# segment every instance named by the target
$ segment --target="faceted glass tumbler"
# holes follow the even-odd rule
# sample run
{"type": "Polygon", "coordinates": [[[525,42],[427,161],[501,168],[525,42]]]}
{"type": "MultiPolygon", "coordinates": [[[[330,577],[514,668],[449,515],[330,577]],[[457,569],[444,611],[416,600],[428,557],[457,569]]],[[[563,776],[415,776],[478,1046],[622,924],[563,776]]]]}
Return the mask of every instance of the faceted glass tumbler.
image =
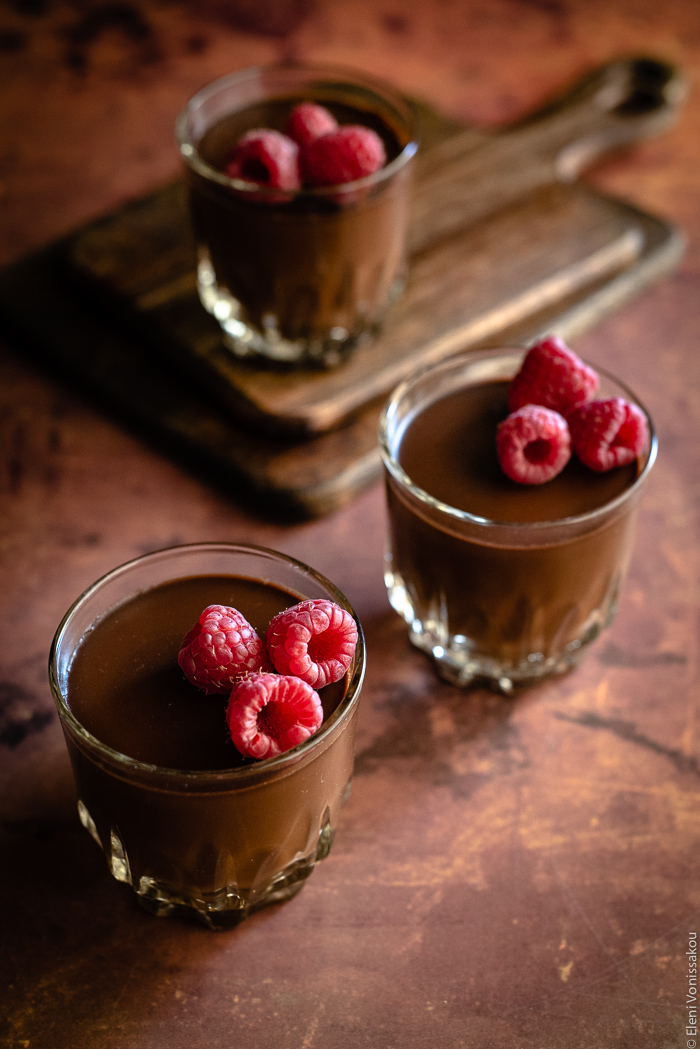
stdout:
{"type": "MultiPolygon", "coordinates": [[[[657,444],[651,420],[646,412],[650,436],[636,479],[617,497],[590,512],[557,520],[528,523],[506,523],[479,517],[435,499],[411,480],[399,462],[399,445],[409,421],[432,401],[466,386],[513,378],[521,365],[523,350],[493,350],[459,355],[408,378],[393,393],[380,420],[380,443],[385,472],[389,525],[385,564],[385,581],[391,605],[406,621],[412,643],[432,657],[440,675],[453,684],[466,685],[476,678],[486,678],[508,693],[515,684],[531,682],[576,666],[588,646],[613,619],[632,547],[636,512],[644,483],[655,459],[657,444]]],[[[646,410],[627,388],[598,368],[602,383],[597,397],[621,396],[646,410]]]]}
{"type": "Polygon", "coordinates": [[[401,293],[405,279],[405,242],[412,161],[417,148],[412,107],[393,89],[370,78],[342,69],[293,65],[250,68],[215,81],[192,98],[177,120],[176,133],[187,179],[198,254],[198,286],[201,302],[220,324],[226,345],[238,356],[265,358],[286,363],[332,365],[342,360],[361,337],[376,330],[391,302],[401,293]],[[268,107],[304,98],[358,116],[355,121],[389,128],[399,152],[377,173],[341,186],[312,188],[287,193],[225,175],[203,145],[241,111],[249,110],[256,127],[273,122],[268,107]]]}
{"type": "Polygon", "coordinates": [[[179,771],[140,762],[103,744],[85,729],[71,711],[67,676],[79,642],[101,616],[139,592],[177,578],[202,575],[230,575],[268,582],[300,597],[330,599],[355,615],[347,599],[324,577],[302,563],[277,552],[253,546],[207,543],[166,549],[129,562],[100,579],[72,605],[58,628],[51,650],[49,676],[77,784],[79,819],[104,852],[113,877],[133,887],[143,905],[155,915],[192,914],[212,929],[232,926],[263,906],[291,898],[331,848],[341,804],[349,791],[358,703],[365,667],[364,640],[358,621],[358,645],[348,675],[346,692],[339,705],[313,737],[275,758],[229,770],[179,771]]]}

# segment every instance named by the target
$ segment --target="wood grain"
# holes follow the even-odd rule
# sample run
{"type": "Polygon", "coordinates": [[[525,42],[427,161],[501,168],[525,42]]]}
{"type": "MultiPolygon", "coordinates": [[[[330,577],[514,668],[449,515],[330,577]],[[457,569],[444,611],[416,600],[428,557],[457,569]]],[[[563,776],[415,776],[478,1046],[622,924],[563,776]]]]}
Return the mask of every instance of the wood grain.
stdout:
{"type": "MultiPolygon", "coordinates": [[[[14,265],[0,275],[0,311],[24,344],[30,338],[34,353],[52,365],[121,420],[223,490],[249,502],[277,518],[311,518],[328,514],[351,500],[379,474],[381,466],[377,442],[377,427],[384,396],[368,403],[344,425],[306,440],[260,433],[249,425],[248,405],[243,400],[234,413],[228,385],[225,397],[212,398],[208,389],[172,363],[172,345],[156,347],[150,331],[123,323],[105,323],[104,310],[96,306],[93,296],[65,283],[62,245],[14,265]]],[[[632,263],[611,273],[605,269],[582,286],[566,279],[550,286],[562,294],[542,297],[527,310],[512,308],[508,325],[494,324],[497,333],[488,338],[489,315],[481,313],[483,327],[473,345],[485,346],[501,340],[516,346],[554,328],[566,339],[578,335],[675,266],[683,252],[683,239],[671,226],[628,205],[593,197],[582,187],[568,187],[564,192],[570,203],[580,195],[584,212],[593,204],[616,219],[620,239],[600,250],[627,252],[630,231],[635,245],[641,235],[643,247],[632,263]]],[[[194,314],[186,309],[182,316],[183,327],[194,314]]],[[[230,354],[221,359],[230,366],[230,354]]],[[[482,231],[488,240],[490,226],[482,231]]]]}
{"type": "Polygon", "coordinates": [[[125,312],[217,398],[264,433],[318,434],[338,426],[367,403],[385,394],[414,368],[482,342],[629,265],[643,248],[642,231],[610,202],[564,188],[598,153],[660,130],[676,117],[683,93],[683,79],[672,67],[643,58],[606,64],[519,126],[489,136],[457,127],[421,104],[416,105],[420,137],[424,142],[416,183],[409,236],[411,259],[406,293],[389,311],[379,336],[358,346],[348,360],[332,370],[276,369],[238,360],[223,344],[218,326],[200,306],[195,291],[194,249],[182,186],[175,185],[91,226],[71,240],[68,253],[73,269],[109,299],[121,301],[125,312]]]}
{"type": "Polygon", "coordinates": [[[241,362],[223,345],[218,325],[200,305],[195,289],[194,250],[184,188],[179,181],[92,223],[53,248],[19,264],[0,276],[0,307],[19,331],[30,335],[39,351],[118,415],[218,483],[280,514],[315,517],[340,508],[380,473],[376,431],[381,406],[389,391],[412,370],[465,349],[508,343],[519,344],[551,328],[565,337],[578,334],[674,266],[683,251],[683,238],[668,224],[577,184],[558,182],[563,157],[578,157],[569,174],[602,149],[655,131],[676,116],[683,80],[671,67],[638,59],[605,65],[518,127],[494,135],[463,128],[420,103],[415,104],[424,142],[412,226],[413,252],[406,292],[391,310],[380,336],[358,347],[348,360],[333,370],[283,370],[241,362]],[[650,82],[654,88],[644,107],[626,105],[650,82]],[[39,290],[44,309],[34,308],[39,290]]]}

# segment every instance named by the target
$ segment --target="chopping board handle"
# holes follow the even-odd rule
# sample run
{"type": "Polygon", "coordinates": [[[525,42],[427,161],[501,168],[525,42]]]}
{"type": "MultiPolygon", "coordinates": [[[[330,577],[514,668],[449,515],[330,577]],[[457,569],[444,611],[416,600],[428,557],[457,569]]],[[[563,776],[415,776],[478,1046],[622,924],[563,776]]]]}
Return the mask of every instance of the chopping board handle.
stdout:
{"type": "Polygon", "coordinates": [[[523,121],[485,138],[476,147],[471,134],[455,135],[421,157],[420,179],[413,199],[409,249],[413,253],[553,182],[572,182],[597,156],[660,132],[675,120],[686,93],[685,79],[676,68],[655,58],[639,56],[615,60],[593,71],[559,97],[523,121]]]}
{"type": "Polygon", "coordinates": [[[610,62],[589,75],[551,106],[541,111],[521,126],[521,134],[528,126],[534,133],[533,145],[550,154],[556,176],[563,181],[573,181],[590,162],[603,153],[649,137],[665,129],[675,120],[686,93],[686,83],[679,71],[672,66],[659,60],[642,56],[610,62]]]}

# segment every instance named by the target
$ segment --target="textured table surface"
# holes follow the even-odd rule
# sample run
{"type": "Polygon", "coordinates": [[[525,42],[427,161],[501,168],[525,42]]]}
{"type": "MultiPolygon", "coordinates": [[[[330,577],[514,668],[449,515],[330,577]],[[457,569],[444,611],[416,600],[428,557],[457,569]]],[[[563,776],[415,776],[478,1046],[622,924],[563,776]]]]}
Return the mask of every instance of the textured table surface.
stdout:
{"type": "MultiPolygon", "coordinates": [[[[0,345],[0,1044],[15,1049],[430,1049],[673,1049],[687,1045],[688,938],[700,925],[700,779],[698,617],[700,567],[699,364],[700,116],[693,88],[680,121],[672,130],[596,167],[588,180],[682,226],[691,238],[681,269],[576,341],[575,350],[628,379],[658,423],[661,450],[640,514],[636,549],[617,620],[577,672],[508,700],[481,688],[464,693],[438,682],[387,605],[381,575],[385,520],[379,484],[329,518],[302,525],[262,519],[164,457],[30,361],[17,340],[0,345]],[[78,823],[70,768],[46,679],[47,652],[56,623],[76,595],[102,573],[142,552],[179,542],[228,539],[268,544],[312,563],[345,590],[362,616],[370,662],[361,711],[353,794],[343,811],[335,848],[294,901],[256,916],[233,932],[214,934],[184,922],[154,920],[109,876],[102,856],[78,823]]],[[[85,0],[11,0],[0,11],[0,262],[8,262],[177,174],[172,123],[185,98],[214,77],[247,64],[290,57],[338,62],[381,74],[460,120],[487,127],[513,120],[588,68],[620,54],[647,51],[700,73],[700,10],[694,0],[404,0],[170,0],[85,0]]]]}

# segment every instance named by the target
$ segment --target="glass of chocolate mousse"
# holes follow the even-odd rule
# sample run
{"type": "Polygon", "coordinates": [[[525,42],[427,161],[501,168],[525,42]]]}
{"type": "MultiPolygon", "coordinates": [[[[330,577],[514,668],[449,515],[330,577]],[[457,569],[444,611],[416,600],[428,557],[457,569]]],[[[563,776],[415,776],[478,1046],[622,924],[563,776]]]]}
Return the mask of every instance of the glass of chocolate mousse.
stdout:
{"type": "Polygon", "coordinates": [[[598,368],[601,397],[621,397],[642,409],[648,424],[647,444],[634,461],[603,473],[587,468],[574,455],[559,475],[543,484],[519,484],[505,475],[496,454],[496,428],[508,414],[508,388],[524,357],[523,350],[500,349],[462,354],[410,376],[393,393],[380,421],[380,444],[385,469],[389,527],[384,576],[391,606],[407,621],[411,642],[432,656],[441,677],[461,686],[485,678],[503,691],[576,666],[586,648],[613,619],[632,546],[636,512],[641,492],[656,455],[656,440],[650,418],[631,392],[598,368]]]}
{"type": "Polygon", "coordinates": [[[198,254],[198,290],[203,305],[219,321],[227,346],[238,356],[329,366],[340,362],[357,341],[376,329],[391,302],[401,293],[405,277],[405,246],[411,162],[417,148],[412,111],[407,102],[389,87],[361,75],[334,68],[279,66],[252,68],[222,78],[195,94],[177,120],[176,131],[187,180],[198,254]],[[230,165],[232,153],[243,137],[259,128],[285,138],[294,108],[309,103],[323,107],[327,118],[342,130],[354,125],[369,130],[382,153],[381,168],[365,176],[334,184],[318,184],[305,160],[309,146],[298,146],[300,179],[269,178],[257,155],[246,163],[230,165]]]}
{"type": "Polygon", "coordinates": [[[346,598],[324,577],[299,561],[265,548],[223,543],[207,543],[165,549],[131,561],[98,580],[70,607],[55,636],[50,657],[50,680],[75,776],[80,820],[104,852],[112,875],[133,888],[144,906],[156,915],[191,914],[213,929],[234,925],[258,908],[291,898],[331,847],[341,805],[350,788],[356,718],[365,662],[362,631],[345,677],[319,690],[324,720],[314,735],[292,748],[260,762],[240,754],[226,730],[227,697],[202,693],[187,681],[176,660],[181,642],[204,608],[215,603],[239,609],[263,639],[272,616],[304,599],[326,599],[355,616],[346,598]]]}

